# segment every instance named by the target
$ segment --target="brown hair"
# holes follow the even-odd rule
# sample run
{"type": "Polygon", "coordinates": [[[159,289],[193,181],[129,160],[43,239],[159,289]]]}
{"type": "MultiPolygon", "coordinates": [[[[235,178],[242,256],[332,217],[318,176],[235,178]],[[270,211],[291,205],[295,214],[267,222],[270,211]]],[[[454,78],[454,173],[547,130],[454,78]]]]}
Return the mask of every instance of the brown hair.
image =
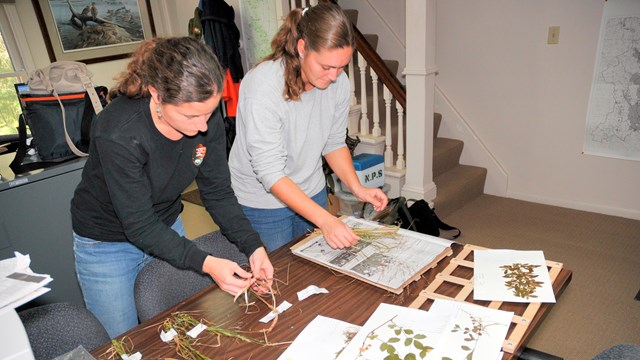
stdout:
{"type": "Polygon", "coordinates": [[[304,9],[294,9],[288,15],[271,42],[272,53],[266,56],[262,61],[282,59],[284,66],[285,88],[282,96],[289,100],[298,100],[304,89],[304,85],[301,75],[300,60],[297,45],[299,39],[303,39],[305,43],[305,50],[318,52],[322,50],[355,47],[355,40],[351,23],[342,10],[336,5],[328,3],[323,3],[318,5],[304,9]]]}
{"type": "Polygon", "coordinates": [[[149,97],[149,86],[153,86],[158,92],[161,101],[168,104],[177,104],[189,102],[202,102],[214,95],[222,92],[224,72],[216,56],[207,45],[191,37],[173,37],[171,38],[155,38],[142,42],[138,48],[133,54],[125,72],[119,75],[117,87],[118,93],[131,98],[149,97]]]}

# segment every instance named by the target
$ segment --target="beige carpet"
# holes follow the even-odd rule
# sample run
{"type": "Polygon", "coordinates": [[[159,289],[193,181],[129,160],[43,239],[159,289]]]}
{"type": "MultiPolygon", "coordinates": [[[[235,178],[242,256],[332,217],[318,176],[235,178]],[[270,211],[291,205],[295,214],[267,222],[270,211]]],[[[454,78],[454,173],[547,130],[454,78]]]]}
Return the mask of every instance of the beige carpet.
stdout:
{"type": "Polygon", "coordinates": [[[492,248],[527,250],[543,250],[546,259],[561,262],[567,268],[573,271],[572,281],[527,346],[570,360],[577,359],[590,359],[602,350],[618,343],[631,343],[640,344],[640,302],[634,299],[640,288],[640,221],[486,195],[480,197],[443,219],[447,223],[459,227],[463,233],[460,242],[492,248]]]}

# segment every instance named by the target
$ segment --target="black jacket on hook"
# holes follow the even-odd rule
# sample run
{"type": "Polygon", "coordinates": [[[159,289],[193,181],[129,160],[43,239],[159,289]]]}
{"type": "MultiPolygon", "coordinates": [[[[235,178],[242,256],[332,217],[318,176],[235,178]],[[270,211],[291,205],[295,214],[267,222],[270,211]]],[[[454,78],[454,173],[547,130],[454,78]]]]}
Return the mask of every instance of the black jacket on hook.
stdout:
{"type": "Polygon", "coordinates": [[[233,7],[229,5],[223,0],[202,0],[202,15],[201,19],[203,27],[204,42],[210,46],[225,69],[229,69],[234,83],[239,83],[244,75],[239,49],[240,43],[240,33],[238,28],[235,23],[235,13],[233,7]]]}

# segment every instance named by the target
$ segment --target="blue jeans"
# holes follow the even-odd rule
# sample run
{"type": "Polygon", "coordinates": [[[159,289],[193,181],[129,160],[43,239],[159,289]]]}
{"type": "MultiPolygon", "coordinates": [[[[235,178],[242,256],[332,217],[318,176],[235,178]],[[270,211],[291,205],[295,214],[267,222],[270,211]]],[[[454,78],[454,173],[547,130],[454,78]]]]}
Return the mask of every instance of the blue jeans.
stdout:
{"type": "MultiPolygon", "coordinates": [[[[139,271],[154,258],[128,242],[103,242],[80,236],[74,232],[74,247],[76,272],[81,288],[86,306],[104,326],[111,338],[115,338],[138,324],[137,312],[135,304],[134,291],[135,280],[139,271]]],[[[180,235],[184,236],[184,226],[180,216],[171,228],[180,235]]]]}
{"type": "MultiPolygon", "coordinates": [[[[271,252],[281,247],[289,242],[293,239],[313,229],[315,226],[310,222],[287,207],[282,208],[270,209],[255,208],[242,205],[242,209],[249,220],[252,226],[259,234],[268,251],[271,252]]],[[[324,188],[322,191],[310,198],[322,207],[326,209],[327,201],[327,196],[326,191],[324,188]]]]}

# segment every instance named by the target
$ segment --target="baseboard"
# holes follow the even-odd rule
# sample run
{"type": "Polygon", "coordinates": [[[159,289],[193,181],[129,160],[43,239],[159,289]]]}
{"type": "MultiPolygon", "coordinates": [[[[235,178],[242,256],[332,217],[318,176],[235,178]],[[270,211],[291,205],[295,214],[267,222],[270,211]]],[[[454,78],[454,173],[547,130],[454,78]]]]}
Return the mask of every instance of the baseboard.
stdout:
{"type": "Polygon", "coordinates": [[[615,208],[594,204],[565,200],[550,198],[515,192],[507,192],[506,197],[530,202],[579,210],[584,211],[608,215],[621,217],[636,220],[640,220],[640,210],[632,209],[615,208]]]}

